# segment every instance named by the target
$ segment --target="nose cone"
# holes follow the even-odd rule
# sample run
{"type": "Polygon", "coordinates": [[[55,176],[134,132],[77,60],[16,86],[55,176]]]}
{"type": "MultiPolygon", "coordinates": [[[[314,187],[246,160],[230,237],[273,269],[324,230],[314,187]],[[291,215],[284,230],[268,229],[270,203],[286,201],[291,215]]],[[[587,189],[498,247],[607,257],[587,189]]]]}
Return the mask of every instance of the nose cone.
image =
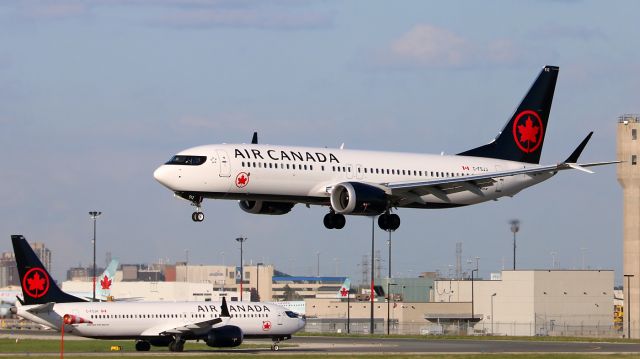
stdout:
{"type": "Polygon", "coordinates": [[[155,170],[153,174],[154,177],[159,183],[168,188],[171,189],[170,184],[170,174],[171,170],[166,166],[168,165],[162,165],[155,170]]]}

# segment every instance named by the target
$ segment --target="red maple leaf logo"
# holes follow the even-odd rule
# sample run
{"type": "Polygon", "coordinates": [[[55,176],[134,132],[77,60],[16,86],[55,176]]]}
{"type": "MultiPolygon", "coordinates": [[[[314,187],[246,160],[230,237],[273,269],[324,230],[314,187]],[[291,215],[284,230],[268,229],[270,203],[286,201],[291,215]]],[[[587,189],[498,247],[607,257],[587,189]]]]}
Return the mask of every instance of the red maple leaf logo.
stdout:
{"type": "Polygon", "coordinates": [[[347,289],[343,287],[340,291],[340,293],[342,297],[346,297],[348,295],[349,291],[347,289]]]}
{"type": "Polygon", "coordinates": [[[48,292],[49,286],[49,278],[46,272],[41,268],[32,268],[27,271],[23,278],[22,285],[25,294],[31,297],[35,298],[39,298],[43,296],[48,292]]]}
{"type": "Polygon", "coordinates": [[[238,174],[236,178],[236,186],[240,188],[244,187],[248,184],[249,180],[248,174],[243,172],[242,172],[238,174]]]}
{"type": "Polygon", "coordinates": [[[263,321],[263,326],[262,324],[263,330],[270,330],[271,328],[271,322],[269,321],[263,321]]]}
{"type": "Polygon", "coordinates": [[[520,134],[520,142],[524,142],[528,141],[531,143],[537,143],[537,137],[539,131],[539,127],[533,126],[533,122],[529,115],[525,121],[525,125],[518,125],[518,131],[520,134]]]}
{"type": "Polygon", "coordinates": [[[532,153],[540,148],[542,141],[544,128],[543,127],[543,123],[538,113],[532,110],[524,110],[518,114],[513,122],[513,138],[518,148],[525,153],[532,153]]]}
{"type": "Polygon", "coordinates": [[[33,276],[32,278],[27,278],[27,282],[29,287],[29,291],[44,291],[44,289],[45,279],[40,277],[39,273],[37,271],[33,276]]]}
{"type": "Polygon", "coordinates": [[[112,280],[111,280],[105,275],[103,279],[101,279],[100,284],[101,284],[101,288],[105,290],[108,289],[110,289],[111,283],[112,285],[112,280]]]}

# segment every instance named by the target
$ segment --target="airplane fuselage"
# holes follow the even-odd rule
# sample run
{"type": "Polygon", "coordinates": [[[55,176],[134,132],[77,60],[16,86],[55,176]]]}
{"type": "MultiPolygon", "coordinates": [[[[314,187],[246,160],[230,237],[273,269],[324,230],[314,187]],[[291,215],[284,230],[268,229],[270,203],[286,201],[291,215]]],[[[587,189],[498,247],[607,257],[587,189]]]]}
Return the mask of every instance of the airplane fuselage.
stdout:
{"type": "MultiPolygon", "coordinates": [[[[59,331],[62,324],[62,318],[68,314],[81,318],[89,322],[65,325],[65,332],[84,337],[103,339],[140,339],[157,337],[166,329],[169,333],[172,328],[180,327],[220,317],[220,304],[209,302],[178,302],[174,303],[160,302],[89,302],[85,303],[56,303],[51,311],[39,313],[32,313],[28,311],[38,305],[24,305],[18,307],[17,315],[59,331]]],[[[288,316],[284,307],[258,302],[231,302],[228,306],[231,317],[227,324],[239,327],[246,338],[268,337],[273,338],[290,336],[304,327],[306,321],[298,316],[288,316]]],[[[185,334],[182,339],[194,339],[191,334],[185,334]]]]}
{"type": "MultiPolygon", "coordinates": [[[[338,183],[354,181],[375,184],[380,184],[462,177],[539,166],[534,164],[478,157],[338,149],[244,144],[220,144],[195,147],[180,152],[176,156],[202,156],[202,164],[164,164],[155,171],[154,176],[159,182],[182,197],[197,196],[215,199],[279,201],[321,205],[330,205],[331,188],[338,183]]],[[[468,191],[448,193],[446,198],[429,193],[418,195],[420,199],[416,201],[401,201],[393,203],[393,207],[432,208],[442,208],[468,205],[496,199],[503,196],[513,196],[521,190],[550,178],[553,174],[507,176],[500,178],[492,186],[481,187],[482,194],[468,191]]]]}

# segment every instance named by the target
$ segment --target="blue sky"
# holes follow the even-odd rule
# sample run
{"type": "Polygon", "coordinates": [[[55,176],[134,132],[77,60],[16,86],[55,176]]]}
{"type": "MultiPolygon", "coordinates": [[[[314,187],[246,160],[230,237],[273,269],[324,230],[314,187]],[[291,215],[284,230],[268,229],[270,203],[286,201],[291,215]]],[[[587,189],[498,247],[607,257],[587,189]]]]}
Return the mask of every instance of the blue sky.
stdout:
{"type": "MultiPolygon", "coordinates": [[[[152,171],[177,151],[200,144],[247,142],[255,129],[263,143],[338,147],[343,141],[348,148],[441,153],[455,153],[490,141],[503,125],[543,65],[559,65],[560,73],[541,162],[550,164],[564,159],[590,130],[596,131],[582,158],[586,161],[615,160],[615,125],[620,113],[640,112],[637,94],[640,78],[637,16],[640,5],[633,1],[406,1],[394,3],[378,1],[108,0],[94,1],[36,0],[0,2],[0,147],[6,161],[0,175],[0,230],[6,241],[0,242],[0,250],[10,250],[9,234],[22,233],[30,240],[45,242],[54,252],[54,270],[59,279],[68,266],[90,263],[92,227],[87,211],[103,210],[98,225],[98,259],[108,250],[125,263],[148,262],[163,258],[182,261],[188,248],[191,263],[236,263],[239,255],[235,236],[247,236],[246,261],[265,261],[293,274],[315,274],[316,253],[321,252],[321,275],[346,274],[360,280],[358,263],[369,250],[370,221],[351,216],[344,231],[325,231],[321,221],[326,209],[298,206],[286,217],[258,216],[243,213],[233,201],[206,201],[206,222],[191,223],[191,208],[154,181],[152,171]]],[[[562,268],[580,268],[583,254],[587,267],[614,269],[621,282],[621,192],[615,177],[615,166],[596,169],[597,174],[564,173],[511,199],[451,210],[399,210],[403,225],[394,236],[394,274],[410,275],[433,270],[447,271],[455,262],[455,242],[463,242],[463,259],[480,257],[480,274],[485,277],[511,263],[510,218],[522,220],[517,257],[521,268],[549,268],[555,251],[562,268]]],[[[377,230],[377,244],[386,259],[385,233],[377,230]]]]}

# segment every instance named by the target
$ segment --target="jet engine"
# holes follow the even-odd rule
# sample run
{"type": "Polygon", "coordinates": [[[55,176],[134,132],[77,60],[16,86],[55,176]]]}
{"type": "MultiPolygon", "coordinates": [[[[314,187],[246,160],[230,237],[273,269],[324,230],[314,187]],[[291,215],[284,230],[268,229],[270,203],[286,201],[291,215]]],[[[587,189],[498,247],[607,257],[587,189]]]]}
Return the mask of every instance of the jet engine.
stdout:
{"type": "Polygon", "coordinates": [[[205,339],[206,344],[211,347],[234,347],[238,346],[242,343],[243,339],[243,332],[239,327],[231,325],[225,325],[227,326],[212,329],[207,335],[205,339]]]}
{"type": "Polygon", "coordinates": [[[344,182],[333,187],[330,196],[330,200],[331,206],[336,213],[341,214],[364,215],[377,215],[382,213],[387,210],[388,204],[387,195],[384,190],[367,184],[356,182],[344,182]]]}
{"type": "Polygon", "coordinates": [[[238,202],[240,207],[243,211],[253,214],[276,215],[282,215],[290,212],[293,207],[296,203],[280,202],[254,201],[242,200],[238,202]]]}

